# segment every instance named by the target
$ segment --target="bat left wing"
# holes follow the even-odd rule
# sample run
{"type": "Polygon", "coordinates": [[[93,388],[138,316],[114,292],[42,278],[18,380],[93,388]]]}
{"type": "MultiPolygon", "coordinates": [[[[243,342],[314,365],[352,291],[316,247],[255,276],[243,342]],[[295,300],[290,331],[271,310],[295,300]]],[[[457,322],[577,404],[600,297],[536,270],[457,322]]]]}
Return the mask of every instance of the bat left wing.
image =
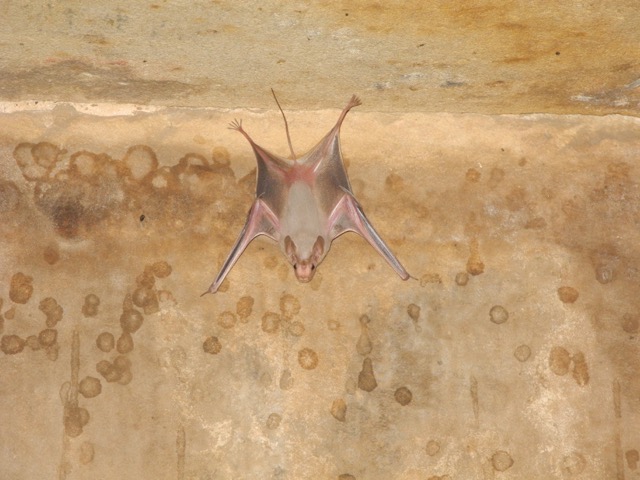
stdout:
{"type": "Polygon", "coordinates": [[[288,166],[284,160],[279,157],[268,152],[254,142],[242,127],[241,122],[234,121],[229,128],[239,131],[250,143],[255,153],[258,169],[257,175],[256,198],[250,210],[243,228],[223,266],[208,290],[203,294],[216,292],[227,275],[252,240],[258,236],[264,235],[276,241],[280,239],[280,217],[286,198],[286,188],[284,180],[288,166]]]}
{"type": "Polygon", "coordinates": [[[362,236],[389,264],[404,281],[411,277],[410,275],[388,247],[376,231],[365,215],[361,207],[353,195],[349,191],[343,190],[343,196],[335,206],[328,220],[332,240],[337,237],[348,231],[354,232],[362,236]]]}
{"type": "Polygon", "coordinates": [[[251,241],[258,236],[265,235],[275,240],[278,240],[279,221],[275,214],[264,201],[256,198],[249,212],[246,222],[229,255],[225,261],[220,271],[209,288],[203,295],[216,292],[227,275],[251,241]]]}

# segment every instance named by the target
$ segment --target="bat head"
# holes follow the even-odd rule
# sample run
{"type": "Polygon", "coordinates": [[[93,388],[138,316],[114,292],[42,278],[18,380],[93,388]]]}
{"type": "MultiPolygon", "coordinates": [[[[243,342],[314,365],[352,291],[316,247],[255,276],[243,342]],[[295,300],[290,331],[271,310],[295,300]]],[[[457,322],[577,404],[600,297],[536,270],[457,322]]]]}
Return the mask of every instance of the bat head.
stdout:
{"type": "Polygon", "coordinates": [[[300,245],[296,245],[290,236],[285,236],[285,252],[294,269],[297,280],[304,283],[311,281],[319,264],[325,256],[325,242],[322,236],[317,237],[311,246],[304,244],[309,242],[300,241],[300,245]]]}

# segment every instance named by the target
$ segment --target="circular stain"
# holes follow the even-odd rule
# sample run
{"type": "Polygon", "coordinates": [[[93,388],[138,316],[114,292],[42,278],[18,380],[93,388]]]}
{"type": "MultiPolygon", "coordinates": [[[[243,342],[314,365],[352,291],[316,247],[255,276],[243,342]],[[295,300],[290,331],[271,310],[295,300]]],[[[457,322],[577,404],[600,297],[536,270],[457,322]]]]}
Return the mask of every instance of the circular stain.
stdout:
{"type": "Polygon", "coordinates": [[[121,376],[121,372],[110,362],[106,360],[100,360],[96,365],[96,371],[101,374],[106,381],[111,383],[119,380],[121,376]]]}
{"type": "Polygon", "coordinates": [[[211,354],[218,354],[221,350],[222,346],[220,342],[217,337],[213,336],[209,336],[203,343],[203,348],[204,352],[211,354]]]}
{"type": "Polygon", "coordinates": [[[41,346],[46,347],[50,346],[55,344],[57,339],[57,330],[48,328],[41,331],[38,336],[38,340],[41,346]]]}
{"type": "Polygon", "coordinates": [[[571,357],[569,353],[565,348],[556,346],[551,349],[549,357],[549,366],[552,372],[557,375],[561,376],[567,374],[569,370],[571,361],[571,357]]]}
{"type": "Polygon", "coordinates": [[[412,400],[412,392],[406,387],[400,387],[395,391],[394,396],[395,399],[400,405],[405,406],[409,404],[412,400]]]}
{"type": "Polygon", "coordinates": [[[440,445],[437,441],[433,440],[429,440],[426,445],[426,452],[429,456],[433,456],[437,454],[440,450],[440,445]]]}
{"type": "Polygon", "coordinates": [[[79,460],[81,464],[86,465],[92,462],[94,458],[94,445],[90,442],[86,441],[80,446],[79,453],[79,460]]]}
{"type": "Polygon", "coordinates": [[[165,278],[169,276],[172,272],[172,267],[165,261],[158,261],[151,266],[151,270],[154,275],[159,278],[165,278]]]}
{"type": "Polygon", "coordinates": [[[415,322],[417,322],[420,316],[421,310],[421,309],[418,305],[411,303],[413,304],[409,304],[407,308],[407,312],[410,318],[415,322]]]}
{"type": "Polygon", "coordinates": [[[271,312],[266,312],[262,318],[262,330],[267,333],[274,333],[278,331],[281,319],[279,315],[275,313],[271,312]]]}
{"type": "Polygon", "coordinates": [[[511,467],[514,462],[512,458],[509,453],[505,451],[499,450],[493,454],[491,460],[493,467],[496,471],[501,471],[499,472],[505,471],[511,467]]]}
{"type": "Polygon", "coordinates": [[[501,324],[507,321],[509,317],[508,311],[500,305],[496,305],[491,308],[490,313],[490,319],[493,323],[497,324],[501,324]]]}
{"type": "Polygon", "coordinates": [[[525,344],[522,344],[517,347],[514,352],[514,355],[517,360],[521,362],[524,362],[529,359],[531,354],[531,350],[529,346],[525,344]]]}
{"type": "Polygon", "coordinates": [[[97,347],[102,351],[106,353],[110,352],[115,346],[115,338],[111,333],[107,332],[103,332],[97,336],[96,343],[97,347]]]}
{"type": "Polygon", "coordinates": [[[466,272],[460,272],[456,274],[455,279],[455,283],[459,286],[466,286],[469,280],[469,274],[466,272]]]}
{"type": "Polygon", "coordinates": [[[302,368],[307,370],[311,370],[316,368],[318,364],[318,356],[314,350],[308,348],[304,348],[298,352],[298,361],[302,368]]]}
{"type": "Polygon", "coordinates": [[[119,353],[123,354],[130,353],[134,348],[134,344],[132,336],[127,332],[123,332],[116,342],[116,349],[119,353]]]}
{"type": "Polygon", "coordinates": [[[4,335],[0,340],[0,349],[4,353],[8,355],[16,354],[21,352],[24,348],[26,341],[16,335],[4,335]]]}
{"type": "Polygon", "coordinates": [[[299,300],[294,296],[290,294],[284,294],[280,300],[280,310],[283,317],[288,320],[292,319],[296,315],[300,312],[301,306],[299,300]]]}
{"type": "Polygon", "coordinates": [[[276,413],[271,413],[268,417],[266,423],[266,427],[271,430],[274,430],[278,428],[280,424],[282,419],[281,415],[280,415],[276,413]]]}
{"type": "Polygon", "coordinates": [[[135,333],[141,326],[144,320],[143,316],[139,311],[132,308],[133,309],[128,309],[123,312],[120,318],[120,324],[123,332],[130,333],[135,333]]]}
{"type": "Polygon", "coordinates": [[[223,311],[218,317],[217,322],[222,328],[229,329],[234,327],[237,321],[236,315],[230,311],[223,311]]]}
{"type": "Polygon", "coordinates": [[[577,300],[579,296],[579,292],[575,288],[568,286],[559,287],[557,291],[560,301],[564,303],[573,303],[577,300]]]}
{"type": "Polygon", "coordinates": [[[295,321],[290,323],[288,327],[288,332],[292,335],[298,337],[303,335],[305,331],[305,328],[301,321],[295,321]]]}
{"type": "Polygon", "coordinates": [[[100,380],[98,378],[87,376],[80,381],[78,388],[79,392],[86,398],[91,398],[95,397],[100,394],[102,389],[100,380]]]}
{"type": "Polygon", "coordinates": [[[253,297],[249,296],[242,296],[238,301],[236,307],[236,312],[242,323],[246,322],[248,317],[251,315],[254,303],[253,297]]]}

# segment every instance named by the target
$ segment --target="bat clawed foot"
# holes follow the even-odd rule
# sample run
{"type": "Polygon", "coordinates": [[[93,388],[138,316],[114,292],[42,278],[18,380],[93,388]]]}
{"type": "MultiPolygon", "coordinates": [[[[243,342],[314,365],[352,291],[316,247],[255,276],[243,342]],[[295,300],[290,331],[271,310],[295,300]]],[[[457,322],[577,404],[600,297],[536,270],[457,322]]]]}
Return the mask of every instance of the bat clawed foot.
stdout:
{"type": "Polygon", "coordinates": [[[242,124],[242,120],[234,119],[233,121],[229,123],[228,128],[234,130],[241,132],[243,132],[242,124]]]}

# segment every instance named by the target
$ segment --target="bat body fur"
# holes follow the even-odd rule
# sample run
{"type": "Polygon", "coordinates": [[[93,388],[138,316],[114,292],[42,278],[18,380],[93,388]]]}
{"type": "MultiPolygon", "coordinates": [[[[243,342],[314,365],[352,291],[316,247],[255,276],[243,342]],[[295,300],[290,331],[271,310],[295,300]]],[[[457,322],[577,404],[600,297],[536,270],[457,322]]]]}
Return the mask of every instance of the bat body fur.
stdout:
{"type": "Polygon", "coordinates": [[[342,112],[336,124],[316,146],[303,156],[296,159],[291,144],[286,123],[288,140],[294,160],[289,160],[270,153],[255,143],[242,127],[241,122],[235,121],[229,126],[244,135],[252,147],[257,161],[257,175],[256,198],[250,210],[244,227],[219,273],[206,293],[215,293],[224,279],[247,246],[256,236],[265,235],[276,241],[293,267],[298,281],[309,282],[327,252],[333,239],[348,231],[356,232],[368,241],[385,259],[403,280],[411,277],[377,233],[364,214],[353,194],[343,162],[340,148],[339,135],[341,124],[350,109],[360,104],[358,97],[354,95],[342,112]]]}

